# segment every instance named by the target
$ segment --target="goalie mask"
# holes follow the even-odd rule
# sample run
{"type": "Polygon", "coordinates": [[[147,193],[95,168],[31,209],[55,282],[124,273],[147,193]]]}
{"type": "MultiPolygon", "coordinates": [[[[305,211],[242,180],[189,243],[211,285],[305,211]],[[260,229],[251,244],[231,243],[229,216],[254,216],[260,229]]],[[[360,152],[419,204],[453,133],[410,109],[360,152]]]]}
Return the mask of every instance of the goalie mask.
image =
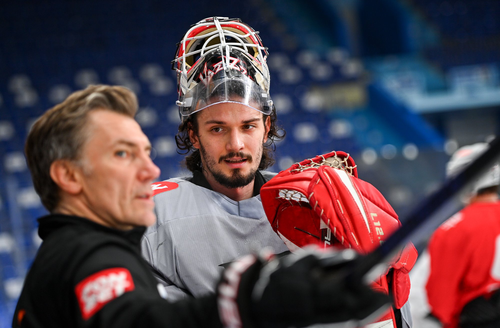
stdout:
{"type": "MultiPolygon", "coordinates": [[[[447,164],[446,171],[446,176],[454,176],[458,174],[489,148],[488,143],[475,143],[477,144],[468,145],[460,148],[454,153],[447,164]]],[[[462,201],[466,203],[468,202],[468,197],[476,195],[479,190],[486,188],[500,185],[500,167],[498,163],[493,166],[485,173],[481,177],[477,178],[471,186],[466,190],[462,196],[462,201]]]]}
{"type": "Polygon", "coordinates": [[[179,44],[172,68],[177,71],[178,97],[177,103],[182,121],[186,120],[190,115],[217,103],[231,102],[240,103],[268,115],[273,111],[273,104],[269,93],[270,83],[269,72],[266,62],[267,52],[255,30],[238,19],[232,19],[221,17],[214,17],[202,20],[189,29],[179,44]]]}

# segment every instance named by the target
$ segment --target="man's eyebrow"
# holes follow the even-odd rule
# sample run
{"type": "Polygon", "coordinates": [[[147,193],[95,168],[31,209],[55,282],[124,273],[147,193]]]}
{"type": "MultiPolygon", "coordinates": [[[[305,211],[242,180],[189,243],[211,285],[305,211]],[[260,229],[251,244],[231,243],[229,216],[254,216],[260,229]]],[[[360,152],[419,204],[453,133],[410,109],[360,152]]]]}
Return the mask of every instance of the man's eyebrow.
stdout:
{"type": "Polygon", "coordinates": [[[226,123],[223,121],[214,120],[210,120],[203,123],[203,124],[207,125],[212,124],[222,124],[226,123]]]}
{"type": "Polygon", "coordinates": [[[248,120],[243,121],[242,123],[252,123],[258,121],[259,121],[263,118],[261,117],[255,117],[257,118],[253,118],[248,120]]]}
{"type": "MultiPolygon", "coordinates": [[[[242,121],[243,124],[253,123],[254,122],[259,121],[263,118],[259,117],[255,117],[247,120],[242,121]]],[[[203,124],[207,125],[212,124],[223,124],[227,123],[224,121],[214,120],[210,120],[203,123],[203,124]]]]}
{"type": "MultiPolygon", "coordinates": [[[[120,139],[115,142],[115,145],[125,145],[134,148],[139,148],[139,146],[137,143],[123,139],[120,139]]],[[[148,150],[152,148],[152,146],[149,142],[144,149],[148,149],[148,150]]]]}

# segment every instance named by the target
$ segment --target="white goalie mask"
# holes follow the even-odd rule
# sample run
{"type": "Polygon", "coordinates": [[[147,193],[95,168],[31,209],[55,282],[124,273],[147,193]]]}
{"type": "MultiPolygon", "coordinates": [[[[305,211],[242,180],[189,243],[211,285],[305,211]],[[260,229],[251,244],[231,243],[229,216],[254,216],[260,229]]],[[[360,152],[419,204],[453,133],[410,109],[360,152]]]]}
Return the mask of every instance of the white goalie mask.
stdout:
{"type": "Polygon", "coordinates": [[[269,94],[270,84],[270,78],[266,60],[268,54],[255,30],[238,19],[231,19],[224,17],[213,17],[202,20],[194,25],[188,30],[178,46],[173,66],[177,73],[178,99],[177,103],[182,121],[186,120],[190,115],[215,104],[227,102],[240,103],[268,115],[273,111],[273,103],[269,94]]]}
{"type": "MultiPolygon", "coordinates": [[[[452,156],[450,160],[447,164],[446,171],[446,176],[453,176],[459,173],[489,148],[488,143],[478,143],[466,146],[465,146],[458,149],[452,156]]],[[[486,188],[500,185],[500,166],[496,164],[480,177],[474,181],[469,190],[466,191],[464,195],[464,202],[467,202],[467,197],[476,195],[479,190],[486,188]]]]}

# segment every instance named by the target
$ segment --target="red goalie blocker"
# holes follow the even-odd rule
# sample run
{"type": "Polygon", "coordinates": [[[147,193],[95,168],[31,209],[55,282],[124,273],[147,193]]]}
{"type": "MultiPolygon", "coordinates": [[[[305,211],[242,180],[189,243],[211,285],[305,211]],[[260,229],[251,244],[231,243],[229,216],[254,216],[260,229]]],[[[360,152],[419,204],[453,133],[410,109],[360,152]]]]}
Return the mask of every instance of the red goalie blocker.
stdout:
{"type": "MultiPolygon", "coordinates": [[[[336,151],[291,165],[289,169],[282,171],[263,186],[260,193],[266,214],[274,230],[287,245],[292,252],[298,248],[311,244],[315,244],[325,247],[352,248],[360,253],[365,254],[373,250],[401,225],[397,215],[391,206],[374,186],[358,178],[355,162],[347,153],[336,151]]],[[[386,274],[373,284],[374,288],[388,292],[390,288],[394,298],[395,308],[401,308],[408,299],[410,288],[409,272],[417,260],[417,251],[413,245],[409,244],[392,263],[386,274]]]]}

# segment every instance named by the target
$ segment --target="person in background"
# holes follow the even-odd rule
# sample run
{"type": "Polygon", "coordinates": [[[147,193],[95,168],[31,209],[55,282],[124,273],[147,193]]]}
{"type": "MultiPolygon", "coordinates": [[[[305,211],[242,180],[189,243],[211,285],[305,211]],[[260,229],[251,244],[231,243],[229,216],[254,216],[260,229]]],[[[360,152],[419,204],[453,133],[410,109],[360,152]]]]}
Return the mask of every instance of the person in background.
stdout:
{"type": "MultiPolygon", "coordinates": [[[[428,252],[430,259],[429,274],[426,286],[426,294],[431,314],[446,328],[463,327],[500,327],[500,294],[498,290],[500,286],[500,205],[498,197],[498,187],[500,183],[500,169],[497,163],[476,181],[471,188],[462,196],[466,207],[443,223],[434,233],[429,241],[428,252]]],[[[488,148],[488,143],[478,143],[462,147],[454,153],[447,165],[447,176],[455,175],[468,165],[488,148]]]]}

